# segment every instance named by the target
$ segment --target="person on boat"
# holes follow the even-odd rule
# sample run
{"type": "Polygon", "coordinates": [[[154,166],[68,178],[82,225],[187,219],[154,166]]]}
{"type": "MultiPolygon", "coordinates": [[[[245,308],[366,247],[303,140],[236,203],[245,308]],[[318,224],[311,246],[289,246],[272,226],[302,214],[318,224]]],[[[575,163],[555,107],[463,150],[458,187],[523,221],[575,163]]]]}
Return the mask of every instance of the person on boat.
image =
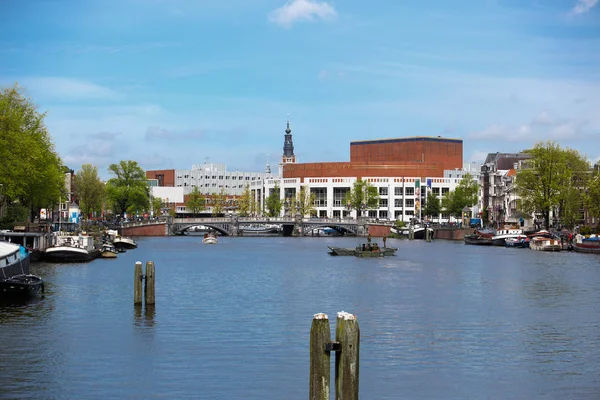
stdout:
{"type": "Polygon", "coordinates": [[[386,247],[386,243],[387,237],[385,236],[383,236],[383,244],[384,248],[386,247]]]}

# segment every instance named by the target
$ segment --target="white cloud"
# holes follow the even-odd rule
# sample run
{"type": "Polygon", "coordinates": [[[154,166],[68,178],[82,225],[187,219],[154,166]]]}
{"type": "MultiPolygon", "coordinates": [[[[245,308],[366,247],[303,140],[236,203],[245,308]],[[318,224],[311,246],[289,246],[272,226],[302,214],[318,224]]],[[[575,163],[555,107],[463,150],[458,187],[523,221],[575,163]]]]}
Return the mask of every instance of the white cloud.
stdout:
{"type": "Polygon", "coordinates": [[[599,0],[578,0],[577,4],[574,7],[571,11],[574,14],[583,14],[587,12],[597,5],[598,1],[599,0]]]}
{"type": "Polygon", "coordinates": [[[559,141],[569,141],[575,139],[583,139],[596,133],[589,130],[587,121],[579,119],[570,119],[560,118],[547,112],[542,112],[532,118],[530,122],[518,125],[493,124],[488,126],[482,130],[470,133],[468,138],[479,140],[502,140],[506,142],[525,142],[550,140],[559,141]]]}
{"type": "Polygon", "coordinates": [[[112,89],[84,80],[72,78],[58,77],[27,77],[18,81],[35,97],[46,99],[50,98],[57,99],[75,100],[86,99],[107,99],[114,100],[120,97],[118,93],[112,89]]]}
{"type": "Polygon", "coordinates": [[[331,5],[326,2],[319,2],[315,0],[290,0],[287,4],[273,11],[269,15],[269,19],[274,23],[287,28],[291,27],[295,22],[302,21],[314,21],[318,19],[325,20],[334,20],[337,16],[337,12],[331,5]]]}

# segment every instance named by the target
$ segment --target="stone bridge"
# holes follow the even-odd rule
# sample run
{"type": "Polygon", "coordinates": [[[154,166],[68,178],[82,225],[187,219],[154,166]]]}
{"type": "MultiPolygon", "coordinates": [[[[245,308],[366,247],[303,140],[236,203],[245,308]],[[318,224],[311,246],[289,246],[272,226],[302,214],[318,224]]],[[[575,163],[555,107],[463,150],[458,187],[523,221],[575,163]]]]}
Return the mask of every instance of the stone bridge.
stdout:
{"type": "Polygon", "coordinates": [[[182,234],[192,227],[200,225],[211,228],[217,231],[222,235],[233,236],[239,236],[245,226],[266,225],[277,225],[281,226],[284,236],[309,236],[318,229],[328,227],[334,229],[343,235],[366,235],[366,224],[360,224],[354,219],[297,218],[281,217],[243,217],[234,216],[230,217],[196,218],[175,218],[171,220],[169,230],[170,234],[175,235],[182,234]]]}

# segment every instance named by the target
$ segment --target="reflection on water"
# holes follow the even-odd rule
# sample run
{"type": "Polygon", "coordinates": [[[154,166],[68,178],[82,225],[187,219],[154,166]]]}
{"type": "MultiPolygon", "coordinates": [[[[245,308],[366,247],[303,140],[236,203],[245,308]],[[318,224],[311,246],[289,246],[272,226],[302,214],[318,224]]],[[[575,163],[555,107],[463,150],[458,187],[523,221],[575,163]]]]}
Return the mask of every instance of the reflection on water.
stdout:
{"type": "Polygon", "coordinates": [[[308,388],[308,336],[314,313],[346,311],[357,315],[361,329],[360,398],[376,399],[551,398],[596,398],[600,392],[600,295],[600,270],[597,256],[572,253],[542,253],[524,249],[482,248],[444,241],[427,242],[388,239],[388,245],[399,248],[397,256],[378,259],[328,256],[327,244],[353,248],[357,241],[353,238],[221,238],[217,246],[203,246],[200,237],[138,238],[138,249],[119,254],[118,260],[97,260],[84,264],[33,264],[32,271],[46,280],[46,296],[27,302],[0,306],[0,398],[104,399],[109,398],[304,399],[308,388]],[[156,263],[156,306],[133,306],[133,269],[136,261],[156,263]]]}

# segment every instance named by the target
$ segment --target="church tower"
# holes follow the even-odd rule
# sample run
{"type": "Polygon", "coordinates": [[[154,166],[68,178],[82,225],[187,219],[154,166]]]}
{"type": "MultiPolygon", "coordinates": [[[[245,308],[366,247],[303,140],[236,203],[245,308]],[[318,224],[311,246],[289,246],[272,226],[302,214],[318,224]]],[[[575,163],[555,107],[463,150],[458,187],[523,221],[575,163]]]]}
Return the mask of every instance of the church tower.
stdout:
{"type": "Polygon", "coordinates": [[[296,163],[296,158],[294,154],[294,148],[290,126],[289,119],[288,119],[284,137],[283,155],[282,156],[281,162],[279,165],[279,176],[282,177],[283,175],[283,165],[291,163],[296,163]]]}

